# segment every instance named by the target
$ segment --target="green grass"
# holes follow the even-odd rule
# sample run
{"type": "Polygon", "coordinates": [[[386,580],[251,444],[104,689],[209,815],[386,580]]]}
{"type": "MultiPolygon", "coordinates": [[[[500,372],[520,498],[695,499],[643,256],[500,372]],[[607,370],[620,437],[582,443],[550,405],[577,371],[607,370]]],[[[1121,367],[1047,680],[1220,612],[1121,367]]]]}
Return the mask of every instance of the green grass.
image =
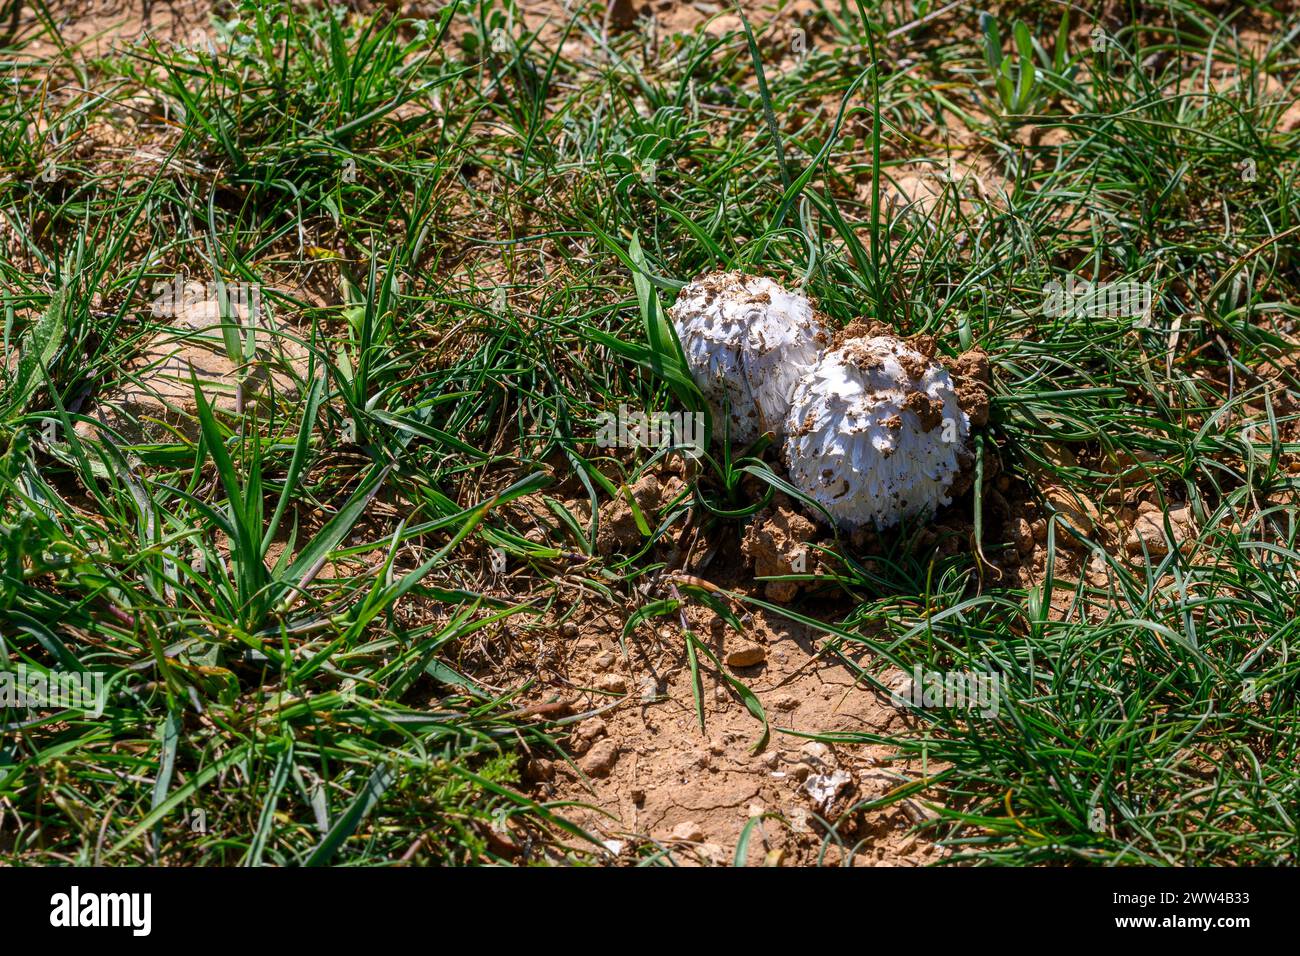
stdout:
{"type": "Polygon", "coordinates": [[[1260,49],[1238,35],[1273,6],[1226,15],[1181,2],[1140,6],[1102,53],[1090,49],[1085,10],[1073,10],[1067,59],[1055,50],[1061,7],[1029,2],[1001,12],[1002,55],[1042,74],[1023,95],[996,80],[979,17],[966,10],[914,27],[937,3],[823,4],[804,59],[790,58],[785,18],[752,15],[749,35],[602,33],[602,8],[575,2],[571,18],[530,34],[507,3],[449,4],[438,19],[419,23],[339,7],[238,3],[203,48],[145,39],[95,59],[70,46],[50,58],[32,52],[45,27],[0,39],[0,265],[5,359],[0,398],[0,661],[101,673],[111,687],[104,717],[7,710],[0,742],[0,853],[14,862],[273,864],[585,861],[592,844],[520,781],[520,754],[558,747],[564,728],[514,716],[511,698],[475,680],[476,647],[547,630],[581,588],[636,610],[658,569],[652,542],[690,521],[713,540],[732,541],[759,504],[742,477],[771,475],[761,450],[714,455],[632,555],[597,558],[594,521],[564,509],[561,483],[600,505],[654,464],[648,454],[613,456],[593,445],[598,413],[620,404],[677,411],[696,402],[658,319],[682,282],[709,268],[744,268],[804,285],[837,324],[864,316],[937,337],[946,354],[981,345],[994,365],[992,421],[979,437],[981,467],[1026,501],[1060,488],[1110,512],[1136,494],[1191,509],[1200,530],[1188,550],[1129,564],[1120,543],[1092,534],[1088,551],[1111,570],[1109,587],[1080,582],[1066,554],[1069,515],[1053,515],[1042,582],[1016,586],[981,562],[1009,546],[991,494],[957,502],[974,538],[953,549],[915,526],[883,537],[871,559],[844,543],[834,576],[850,610],[831,620],[816,601],[768,611],[807,619],[826,633],[825,653],[869,647],[868,685],[889,666],[997,671],[1003,681],[998,720],[925,710],[922,733],[873,740],[937,766],[921,796],[942,804],[927,833],[965,859],[994,863],[1294,863],[1298,712],[1294,609],[1300,601],[1296,328],[1300,132],[1279,132],[1279,117],[1297,98],[1299,13],[1275,12],[1260,49]],[[128,365],[157,329],[149,290],[179,274],[260,284],[281,332],[309,351],[292,396],[233,418],[200,406],[195,427],[135,445],[130,435],[77,438],[90,399],[136,374],[128,365]],[[1152,320],[1043,316],[1042,286],[1071,273],[1151,283],[1157,295],[1152,320]],[[948,135],[978,149],[993,188],[951,181],[930,209],[887,201],[903,165],[945,166],[948,135]],[[540,543],[508,505],[538,495],[555,517],[540,543]],[[507,552],[510,591],[489,580],[490,547],[507,552]]]}

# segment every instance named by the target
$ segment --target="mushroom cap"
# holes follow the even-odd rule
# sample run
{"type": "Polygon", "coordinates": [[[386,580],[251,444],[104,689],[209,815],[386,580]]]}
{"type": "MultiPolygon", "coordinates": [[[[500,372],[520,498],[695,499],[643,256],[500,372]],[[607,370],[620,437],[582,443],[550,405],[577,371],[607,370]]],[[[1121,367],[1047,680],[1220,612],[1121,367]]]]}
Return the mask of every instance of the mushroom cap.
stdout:
{"type": "Polygon", "coordinates": [[[961,468],[960,460],[970,440],[969,418],[961,408],[950,376],[942,366],[893,336],[880,336],[850,341],[828,353],[799,381],[793,396],[785,455],[792,484],[824,507],[840,526],[851,531],[870,525],[884,529],[906,518],[929,513],[950,502],[949,492],[961,468]]]}
{"type": "Polygon", "coordinates": [[[724,409],[730,405],[730,429],[732,440],[745,445],[766,431],[774,431],[779,441],[783,436],[792,394],[801,376],[816,362],[828,338],[806,295],[789,292],[771,279],[730,272],[708,274],[685,285],[669,312],[693,377],[709,405],[717,434],[721,435],[724,409]]]}

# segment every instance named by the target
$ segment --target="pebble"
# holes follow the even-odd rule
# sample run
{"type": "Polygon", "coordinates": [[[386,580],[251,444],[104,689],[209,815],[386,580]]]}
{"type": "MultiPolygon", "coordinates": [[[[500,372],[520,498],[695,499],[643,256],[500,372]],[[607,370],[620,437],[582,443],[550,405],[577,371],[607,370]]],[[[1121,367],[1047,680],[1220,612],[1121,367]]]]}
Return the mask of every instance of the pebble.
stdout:
{"type": "Polygon", "coordinates": [[[1130,554],[1139,555],[1145,551],[1153,557],[1161,557],[1169,553],[1170,547],[1161,520],[1149,513],[1141,513],[1125,542],[1126,548],[1130,554]]]}
{"type": "Polygon", "coordinates": [[[771,705],[774,710],[781,711],[791,711],[798,708],[800,701],[794,694],[786,692],[777,695],[772,698],[771,705]]]}
{"type": "Polygon", "coordinates": [[[642,703],[651,703],[657,700],[663,693],[657,681],[652,676],[645,676],[640,682],[638,686],[642,703]]]}
{"type": "Polygon", "coordinates": [[[1085,535],[1094,534],[1096,515],[1092,506],[1085,500],[1060,487],[1049,487],[1044,492],[1044,497],[1055,510],[1060,512],[1065,519],[1085,535]]]}
{"type": "Polygon", "coordinates": [[[619,674],[607,673],[599,676],[596,680],[595,685],[597,689],[605,692],[619,694],[626,693],[627,687],[625,678],[619,674]]]}
{"type": "Polygon", "coordinates": [[[766,648],[760,644],[749,642],[737,646],[727,652],[724,659],[726,664],[731,667],[744,667],[753,666],[763,662],[766,658],[766,648]]]}
{"type": "Polygon", "coordinates": [[[596,742],[579,764],[582,771],[590,777],[603,778],[609,774],[617,762],[619,755],[618,745],[611,739],[606,738],[596,742]]]}
{"type": "Polygon", "coordinates": [[[703,828],[696,821],[686,821],[675,826],[670,833],[669,840],[675,842],[701,842],[704,838],[703,828]]]}

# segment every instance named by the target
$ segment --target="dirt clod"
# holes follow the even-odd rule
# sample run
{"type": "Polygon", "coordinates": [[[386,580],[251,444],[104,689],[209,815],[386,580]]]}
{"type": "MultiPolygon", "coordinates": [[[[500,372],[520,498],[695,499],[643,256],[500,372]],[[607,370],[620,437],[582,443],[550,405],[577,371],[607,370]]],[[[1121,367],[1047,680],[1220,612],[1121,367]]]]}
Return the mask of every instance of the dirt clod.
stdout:
{"type": "Polygon", "coordinates": [[[987,353],[977,347],[964,353],[948,365],[954,378],[959,404],[969,417],[971,427],[982,427],[988,424],[989,414],[989,393],[991,385],[991,368],[987,353]]]}
{"type": "MultiPolygon", "coordinates": [[[[777,495],[770,507],[758,513],[747,530],[742,545],[742,555],[753,564],[755,577],[775,576],[806,572],[811,569],[812,551],[806,544],[815,537],[816,528],[812,521],[795,511],[784,495],[777,495]]],[[[768,581],[765,586],[765,594],[771,600],[785,604],[794,599],[799,590],[799,581],[768,581]]]]}
{"type": "Polygon", "coordinates": [[[680,486],[680,480],[672,477],[664,484],[657,475],[648,474],[643,476],[617,497],[604,503],[600,508],[600,525],[597,535],[597,552],[606,556],[616,553],[634,551],[642,544],[643,538],[631,505],[627,499],[629,494],[647,524],[652,527],[656,524],[655,518],[666,497],[671,498],[674,488],[680,486]]]}

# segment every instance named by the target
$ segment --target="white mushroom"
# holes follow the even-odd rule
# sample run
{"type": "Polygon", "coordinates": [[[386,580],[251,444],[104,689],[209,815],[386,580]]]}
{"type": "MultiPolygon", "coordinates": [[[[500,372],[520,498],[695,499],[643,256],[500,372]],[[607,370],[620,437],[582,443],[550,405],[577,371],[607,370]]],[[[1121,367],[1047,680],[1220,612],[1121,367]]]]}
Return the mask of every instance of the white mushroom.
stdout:
{"type": "Polygon", "coordinates": [[[787,431],[786,459],[792,484],[822,505],[838,524],[851,532],[869,524],[885,529],[908,517],[929,513],[950,502],[949,491],[958,475],[969,439],[969,418],[961,408],[950,376],[943,367],[895,337],[881,336],[851,341],[828,353],[801,379],[794,393],[787,431]]]}
{"type": "Polygon", "coordinates": [[[749,444],[765,431],[773,431],[779,441],[783,436],[792,393],[800,378],[816,361],[829,339],[806,296],[788,291],[772,280],[733,272],[708,274],[685,285],[669,313],[683,347],[692,376],[709,404],[716,435],[721,438],[725,414],[729,406],[731,439],[734,443],[749,444]]]}

